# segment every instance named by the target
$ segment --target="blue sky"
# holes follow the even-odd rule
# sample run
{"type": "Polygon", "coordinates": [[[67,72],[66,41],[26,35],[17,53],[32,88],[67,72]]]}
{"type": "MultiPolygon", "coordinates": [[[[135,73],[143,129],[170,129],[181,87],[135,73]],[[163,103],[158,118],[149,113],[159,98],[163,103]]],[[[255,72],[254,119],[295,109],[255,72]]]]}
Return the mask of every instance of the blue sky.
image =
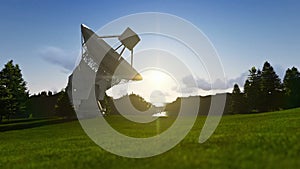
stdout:
{"type": "Polygon", "coordinates": [[[190,21],[205,33],[214,45],[218,52],[224,67],[225,74],[229,80],[240,82],[241,75],[245,76],[245,72],[253,66],[262,67],[263,62],[268,60],[275,68],[280,77],[288,67],[295,66],[300,68],[300,1],[275,1],[216,1],[212,2],[204,1],[173,1],[169,0],[159,1],[138,1],[134,0],[124,1],[69,1],[47,0],[2,0],[0,8],[0,19],[1,23],[0,32],[0,63],[2,67],[10,58],[20,65],[31,94],[44,90],[53,90],[58,91],[66,86],[68,76],[71,72],[79,53],[80,47],[80,24],[83,23],[96,30],[113,20],[126,15],[141,12],[160,12],[173,14],[190,21]]]}

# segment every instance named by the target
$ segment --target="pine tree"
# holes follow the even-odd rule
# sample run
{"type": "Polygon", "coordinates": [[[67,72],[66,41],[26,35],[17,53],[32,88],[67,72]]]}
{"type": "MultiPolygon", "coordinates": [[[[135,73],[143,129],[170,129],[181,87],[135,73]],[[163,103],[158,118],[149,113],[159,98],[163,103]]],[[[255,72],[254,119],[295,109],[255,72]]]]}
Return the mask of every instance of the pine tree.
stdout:
{"type": "Polygon", "coordinates": [[[0,100],[1,108],[0,106],[1,118],[5,115],[8,119],[13,115],[24,113],[26,108],[26,104],[29,96],[26,86],[26,83],[22,77],[22,74],[18,64],[14,65],[12,60],[10,60],[0,72],[0,100]]]}
{"type": "Polygon", "coordinates": [[[300,73],[297,69],[297,68],[294,67],[290,69],[287,69],[286,73],[284,77],[283,83],[285,95],[286,100],[285,107],[287,108],[291,108],[300,107],[300,73]]]}
{"type": "Polygon", "coordinates": [[[76,114],[72,104],[70,100],[67,92],[61,90],[60,95],[55,106],[55,109],[56,115],[62,117],[70,119],[76,117],[76,114]]]}
{"type": "Polygon", "coordinates": [[[244,103],[243,94],[242,94],[240,89],[238,85],[239,84],[235,84],[232,92],[231,100],[230,111],[233,113],[231,114],[235,114],[244,113],[245,112],[245,108],[244,103]]]}
{"type": "Polygon", "coordinates": [[[259,99],[261,94],[261,72],[260,70],[255,68],[256,67],[252,67],[249,71],[249,75],[248,78],[245,83],[244,87],[244,91],[245,95],[244,96],[248,111],[250,112],[252,111],[259,112],[261,107],[261,100],[259,99]]]}
{"type": "Polygon", "coordinates": [[[9,113],[8,106],[7,106],[9,102],[9,101],[11,98],[12,97],[8,90],[4,84],[3,80],[1,78],[0,80],[0,123],[2,120],[3,116],[7,115],[9,113]]]}
{"type": "Polygon", "coordinates": [[[267,62],[265,62],[262,70],[261,77],[261,91],[262,97],[261,95],[262,103],[262,111],[271,111],[279,109],[281,105],[282,86],[281,81],[277,74],[275,72],[272,66],[267,62]]]}

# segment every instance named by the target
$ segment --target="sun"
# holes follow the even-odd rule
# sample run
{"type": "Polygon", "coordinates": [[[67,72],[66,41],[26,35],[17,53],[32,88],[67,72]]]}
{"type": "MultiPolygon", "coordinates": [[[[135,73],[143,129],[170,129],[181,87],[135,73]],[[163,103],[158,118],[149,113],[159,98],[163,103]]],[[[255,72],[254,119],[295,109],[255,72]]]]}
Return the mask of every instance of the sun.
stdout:
{"type": "Polygon", "coordinates": [[[166,84],[169,77],[163,72],[159,70],[150,70],[152,71],[148,72],[148,78],[154,82],[156,83],[154,84],[166,84]]]}
{"type": "Polygon", "coordinates": [[[122,95],[134,93],[144,98],[148,102],[150,102],[157,106],[164,105],[166,103],[170,103],[176,100],[180,86],[179,80],[175,76],[168,72],[163,69],[154,67],[148,67],[138,71],[141,76],[142,76],[142,80],[138,81],[132,81],[128,83],[121,83],[110,88],[106,93],[110,96],[116,95],[119,99],[122,95]]]}
{"type": "Polygon", "coordinates": [[[170,90],[170,88],[176,85],[176,81],[172,77],[171,75],[167,73],[162,70],[155,68],[150,68],[152,69],[148,69],[140,73],[145,80],[145,85],[147,86],[149,90],[153,89],[154,90],[158,90],[165,91],[170,90]]]}

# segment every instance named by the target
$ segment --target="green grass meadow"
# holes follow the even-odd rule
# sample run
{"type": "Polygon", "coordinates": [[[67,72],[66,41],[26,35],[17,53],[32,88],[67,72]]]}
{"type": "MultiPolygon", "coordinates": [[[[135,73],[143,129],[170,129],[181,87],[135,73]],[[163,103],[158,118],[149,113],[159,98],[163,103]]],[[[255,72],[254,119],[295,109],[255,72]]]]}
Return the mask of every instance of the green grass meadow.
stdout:
{"type": "MultiPolygon", "coordinates": [[[[98,146],[85,134],[78,121],[69,122],[57,124],[45,125],[27,129],[11,130],[0,132],[0,169],[27,168],[82,168],[86,169],[91,168],[100,168],[107,169],[112,168],[133,169],[182,168],[199,169],[203,168],[246,169],[296,169],[300,168],[300,109],[292,109],[290,110],[257,114],[223,116],[219,126],[209,140],[202,144],[198,144],[198,138],[202,127],[205,121],[205,117],[199,117],[190,133],[177,146],[165,153],[154,157],[139,159],[133,159],[118,156],[105,151],[98,146]]],[[[139,133],[144,136],[155,134],[158,126],[155,122],[143,127],[134,125],[123,124],[120,117],[116,116],[106,117],[113,127],[121,130],[128,135],[139,133]]],[[[172,122],[172,118],[160,119],[160,131],[164,131],[172,122]]]]}

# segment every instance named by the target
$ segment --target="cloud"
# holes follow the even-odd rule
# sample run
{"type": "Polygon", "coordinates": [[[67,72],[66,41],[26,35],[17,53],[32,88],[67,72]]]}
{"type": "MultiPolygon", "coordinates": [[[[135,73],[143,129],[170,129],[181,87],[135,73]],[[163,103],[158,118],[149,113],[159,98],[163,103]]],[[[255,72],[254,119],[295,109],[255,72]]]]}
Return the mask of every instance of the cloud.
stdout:
{"type": "Polygon", "coordinates": [[[64,70],[61,70],[67,73],[68,73],[72,71],[75,65],[75,62],[78,55],[77,51],[68,51],[57,47],[49,46],[48,46],[41,49],[37,52],[40,57],[46,61],[52,64],[60,66],[64,70]]]}
{"type": "Polygon", "coordinates": [[[198,77],[194,78],[190,75],[183,78],[182,79],[183,84],[185,85],[185,89],[181,89],[182,92],[187,93],[192,93],[198,89],[205,90],[203,91],[213,90],[217,91],[218,90],[226,90],[231,89],[234,85],[236,83],[241,87],[243,87],[244,83],[248,76],[248,74],[249,73],[245,72],[236,77],[237,78],[231,78],[226,81],[219,79],[214,80],[216,81],[210,82],[204,79],[198,77]]]}
{"type": "Polygon", "coordinates": [[[241,75],[235,78],[229,79],[227,84],[229,87],[233,87],[235,85],[233,84],[238,84],[240,88],[243,87],[246,80],[248,76],[248,72],[243,72],[245,73],[239,74],[241,75]]]}
{"type": "Polygon", "coordinates": [[[194,78],[194,77],[190,75],[183,78],[182,77],[182,81],[186,88],[196,88],[194,87],[205,90],[218,89],[226,89],[227,87],[226,83],[220,79],[217,79],[212,83],[204,79],[198,77],[194,78]]]}
{"type": "MultiPolygon", "coordinates": [[[[211,88],[211,84],[204,79],[199,78],[193,79],[195,78],[191,75],[187,76],[186,75],[183,79],[182,77],[182,81],[186,88],[191,88],[197,87],[202,89],[205,90],[210,90],[211,88]]],[[[186,90],[189,91],[188,89],[186,90]]]]}
{"type": "Polygon", "coordinates": [[[183,94],[183,95],[186,94],[192,94],[198,91],[198,88],[196,87],[183,87],[185,88],[176,89],[177,92],[183,94]]]}

